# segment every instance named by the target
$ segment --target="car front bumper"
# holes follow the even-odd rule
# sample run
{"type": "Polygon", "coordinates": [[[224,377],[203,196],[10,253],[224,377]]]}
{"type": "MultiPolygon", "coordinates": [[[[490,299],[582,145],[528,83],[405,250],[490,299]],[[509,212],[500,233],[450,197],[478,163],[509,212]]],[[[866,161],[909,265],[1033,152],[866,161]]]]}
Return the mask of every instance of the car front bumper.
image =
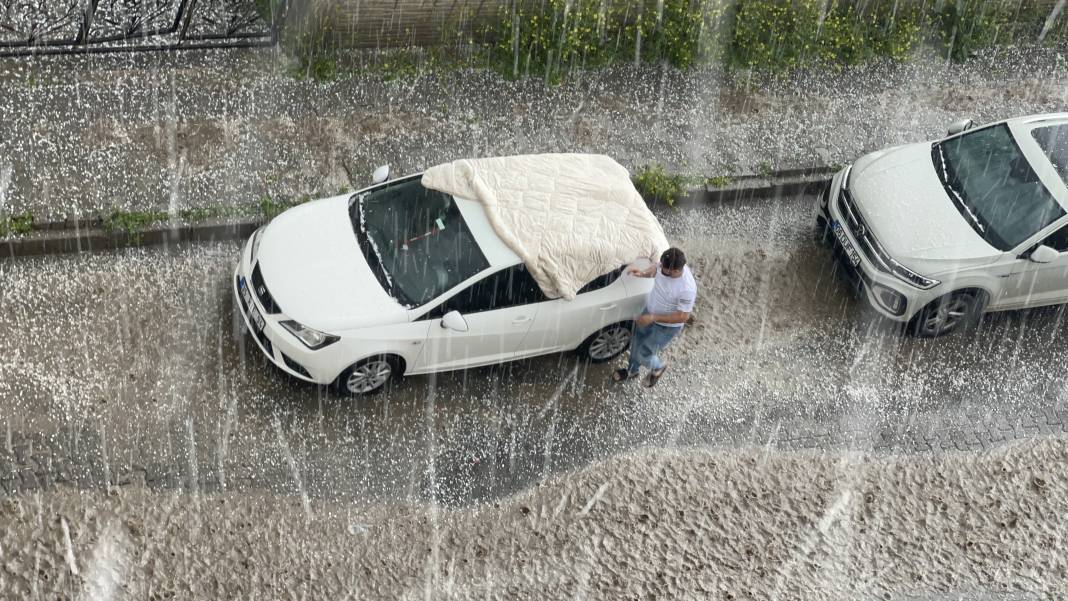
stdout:
{"type": "Polygon", "coordinates": [[[847,227],[842,227],[835,233],[835,224],[845,222],[838,200],[849,172],[848,167],[835,175],[828,186],[821,190],[817,203],[817,224],[821,227],[824,241],[831,247],[832,253],[841,272],[857,295],[866,299],[873,308],[888,319],[900,322],[907,322],[924,306],[938,295],[937,287],[931,290],[922,290],[911,286],[891,274],[879,270],[863,250],[861,244],[847,227]],[[860,261],[854,262],[846,246],[853,248],[853,253],[860,261]]]}
{"type": "Polygon", "coordinates": [[[243,249],[241,258],[236,265],[231,282],[234,308],[240,315],[251,337],[270,362],[287,374],[303,381],[320,384],[330,384],[338,373],[331,367],[320,367],[324,362],[319,360],[323,357],[314,357],[312,353],[324,353],[325,349],[314,351],[308,349],[280,325],[277,316],[268,315],[254,292],[250,294],[251,308],[240,290],[243,281],[248,285],[251,271],[251,238],[243,249]],[[264,326],[261,330],[252,320],[251,315],[253,307],[263,317],[264,326]]]}

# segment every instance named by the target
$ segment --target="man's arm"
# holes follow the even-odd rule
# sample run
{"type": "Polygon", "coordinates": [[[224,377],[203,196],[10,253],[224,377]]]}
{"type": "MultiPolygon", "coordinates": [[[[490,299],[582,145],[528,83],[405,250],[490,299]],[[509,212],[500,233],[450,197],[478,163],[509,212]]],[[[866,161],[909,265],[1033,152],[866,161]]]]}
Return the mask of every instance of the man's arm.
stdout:
{"type": "Polygon", "coordinates": [[[627,273],[636,277],[649,278],[655,277],[657,269],[657,265],[654,264],[646,270],[642,270],[636,267],[628,269],[627,273]]]}
{"type": "Polygon", "coordinates": [[[678,312],[663,314],[644,314],[639,317],[637,321],[639,326],[645,326],[654,322],[676,324],[676,323],[685,324],[688,320],[690,316],[690,312],[676,311],[678,312]]]}

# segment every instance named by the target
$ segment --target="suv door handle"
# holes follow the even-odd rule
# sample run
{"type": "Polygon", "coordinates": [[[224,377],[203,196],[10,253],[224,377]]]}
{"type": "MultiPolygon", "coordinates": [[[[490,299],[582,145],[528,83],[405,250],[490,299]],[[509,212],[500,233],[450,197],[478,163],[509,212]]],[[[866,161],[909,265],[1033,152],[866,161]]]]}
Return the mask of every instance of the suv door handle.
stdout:
{"type": "Polygon", "coordinates": [[[512,321],[513,324],[519,324],[529,322],[531,318],[526,316],[522,316],[514,319],[512,321]]]}
{"type": "Polygon", "coordinates": [[[611,303],[613,304],[603,305],[599,307],[599,310],[604,311],[610,310],[616,308],[618,304],[614,303],[611,303]]]}

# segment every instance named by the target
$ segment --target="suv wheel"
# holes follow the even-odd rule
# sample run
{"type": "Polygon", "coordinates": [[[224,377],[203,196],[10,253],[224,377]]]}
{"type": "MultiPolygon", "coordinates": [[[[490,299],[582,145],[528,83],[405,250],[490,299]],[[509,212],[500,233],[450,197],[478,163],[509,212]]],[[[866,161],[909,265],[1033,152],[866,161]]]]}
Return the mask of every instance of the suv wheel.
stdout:
{"type": "Polygon", "coordinates": [[[385,355],[365,359],[344,370],[335,382],[335,386],[343,395],[366,395],[380,391],[398,376],[401,371],[399,363],[395,358],[385,355]]]}
{"type": "Polygon", "coordinates": [[[591,363],[602,363],[614,359],[629,347],[634,325],[630,322],[623,322],[606,326],[589,337],[578,349],[580,354],[585,356],[591,363]]]}
{"type": "Polygon", "coordinates": [[[981,310],[981,300],[978,294],[971,292],[957,292],[946,295],[931,302],[913,317],[908,326],[910,332],[917,337],[930,338],[948,334],[975,321],[981,310]]]}

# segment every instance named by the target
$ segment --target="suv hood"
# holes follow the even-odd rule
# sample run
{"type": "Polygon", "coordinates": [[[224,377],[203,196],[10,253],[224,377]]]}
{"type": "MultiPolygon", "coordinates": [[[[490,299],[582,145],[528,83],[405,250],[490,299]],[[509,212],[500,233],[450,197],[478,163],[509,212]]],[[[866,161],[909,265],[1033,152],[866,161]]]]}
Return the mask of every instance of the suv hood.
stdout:
{"type": "Polygon", "coordinates": [[[931,156],[931,143],[925,142],[890,148],[864,156],[856,161],[850,173],[848,185],[851,196],[870,230],[892,257],[918,273],[933,276],[941,272],[966,266],[986,264],[997,259],[1002,253],[982,239],[970,226],[952,203],[935,171],[931,156]]]}
{"type": "Polygon", "coordinates": [[[314,201],[289,209],[274,219],[264,230],[258,249],[257,259],[267,288],[284,314],[304,325],[329,333],[357,327],[405,322],[409,319],[407,310],[385,292],[368,265],[359,247],[348,212],[348,204],[351,194],[314,201]]]}

